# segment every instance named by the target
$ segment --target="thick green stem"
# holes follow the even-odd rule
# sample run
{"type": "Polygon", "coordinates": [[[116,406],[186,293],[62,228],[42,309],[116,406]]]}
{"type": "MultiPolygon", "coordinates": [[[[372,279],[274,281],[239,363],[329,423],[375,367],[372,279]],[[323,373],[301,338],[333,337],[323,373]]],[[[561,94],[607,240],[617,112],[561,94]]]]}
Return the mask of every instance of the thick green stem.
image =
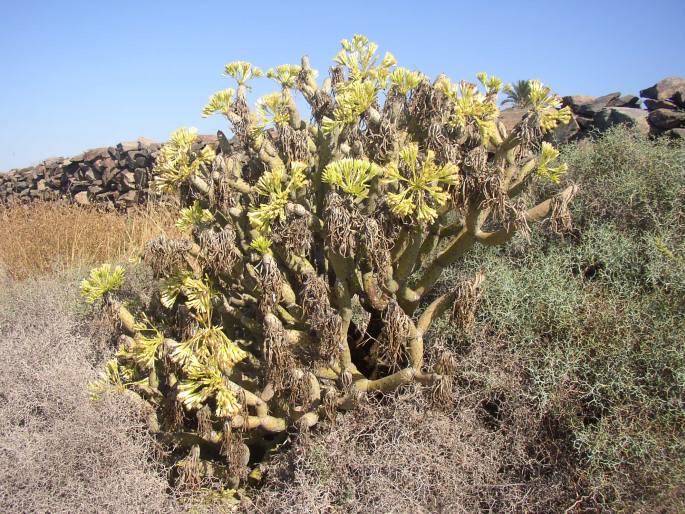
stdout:
{"type": "Polygon", "coordinates": [[[442,295],[434,300],[421,315],[417,324],[417,332],[422,335],[427,332],[433,322],[437,319],[448,309],[452,306],[456,297],[456,292],[450,292],[442,295]]]}
{"type": "Polygon", "coordinates": [[[399,296],[403,303],[401,303],[408,314],[413,313],[418,306],[419,301],[435,284],[439,279],[444,269],[454,263],[466,253],[471,247],[475,240],[474,236],[464,228],[448,247],[447,249],[440,253],[419,278],[414,288],[410,289],[405,286],[400,291],[399,296]]]}
{"type": "Polygon", "coordinates": [[[420,226],[413,230],[409,237],[409,241],[405,249],[402,253],[399,259],[395,270],[394,277],[395,279],[400,285],[404,283],[413,270],[422,246],[424,239],[422,227],[420,226]]]}

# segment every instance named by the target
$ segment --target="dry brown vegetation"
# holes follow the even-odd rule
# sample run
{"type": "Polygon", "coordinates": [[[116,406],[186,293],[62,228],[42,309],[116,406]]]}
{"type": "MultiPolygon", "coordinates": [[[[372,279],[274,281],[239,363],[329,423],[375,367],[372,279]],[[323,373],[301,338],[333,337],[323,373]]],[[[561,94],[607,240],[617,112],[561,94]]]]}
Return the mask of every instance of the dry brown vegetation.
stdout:
{"type": "Polygon", "coordinates": [[[392,398],[372,399],[358,409],[341,416],[318,435],[300,437],[285,455],[279,456],[270,468],[265,486],[255,498],[245,504],[245,512],[310,513],[368,513],[555,512],[563,505],[570,506],[575,498],[567,451],[558,445],[554,427],[538,415],[521,393],[524,379],[521,365],[504,344],[483,338],[463,357],[456,372],[460,380],[458,400],[451,406],[433,404],[429,395],[417,388],[406,389],[392,398]]]}
{"type": "Polygon", "coordinates": [[[58,272],[108,261],[122,261],[139,253],[146,242],[162,233],[173,233],[177,209],[160,204],[152,204],[124,213],[100,210],[96,208],[52,202],[31,203],[0,206],[0,271],[12,278],[20,280],[50,272],[58,272]]]}
{"type": "Polygon", "coordinates": [[[0,512],[161,512],[174,506],[168,493],[165,472],[155,459],[157,448],[135,408],[125,397],[113,395],[96,404],[89,400],[86,384],[95,378],[103,352],[107,350],[107,333],[103,326],[86,330],[75,312],[78,308],[76,287],[78,275],[74,273],[61,278],[31,279],[20,283],[0,280],[0,469],[0,512]]]}

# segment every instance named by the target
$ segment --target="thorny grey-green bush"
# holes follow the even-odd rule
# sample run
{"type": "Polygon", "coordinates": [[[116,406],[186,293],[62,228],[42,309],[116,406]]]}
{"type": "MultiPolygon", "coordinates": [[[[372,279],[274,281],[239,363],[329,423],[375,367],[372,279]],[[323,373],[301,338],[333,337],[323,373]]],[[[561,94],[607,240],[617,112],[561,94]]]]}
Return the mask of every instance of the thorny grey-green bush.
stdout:
{"type": "MultiPolygon", "coordinates": [[[[561,241],[539,232],[528,242],[517,240],[506,250],[477,252],[444,277],[446,288],[455,275],[481,270],[489,278],[477,316],[477,333],[484,331],[508,339],[511,350],[524,363],[528,378],[527,392],[542,416],[553,416],[567,434],[578,461],[576,472],[583,484],[576,507],[681,511],[685,508],[685,280],[685,210],[685,147],[662,141],[650,141],[622,127],[606,134],[591,144],[572,145],[564,150],[573,178],[584,186],[571,211],[578,222],[575,233],[561,241]]],[[[432,334],[451,333],[454,352],[466,351],[474,337],[462,332],[456,333],[440,322],[432,334]]]]}

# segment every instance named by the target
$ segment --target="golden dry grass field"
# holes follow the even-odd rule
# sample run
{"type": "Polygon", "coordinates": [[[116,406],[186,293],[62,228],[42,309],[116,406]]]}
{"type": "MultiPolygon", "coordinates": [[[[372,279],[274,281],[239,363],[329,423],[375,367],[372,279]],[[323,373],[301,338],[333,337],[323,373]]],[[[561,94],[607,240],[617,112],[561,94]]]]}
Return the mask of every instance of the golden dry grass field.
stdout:
{"type": "Polygon", "coordinates": [[[52,202],[37,202],[30,204],[0,205],[0,267],[11,279],[20,280],[45,274],[89,266],[100,263],[125,261],[138,255],[147,241],[163,233],[173,235],[175,231],[176,209],[160,204],[142,206],[127,213],[100,210],[96,208],[52,202]]]}

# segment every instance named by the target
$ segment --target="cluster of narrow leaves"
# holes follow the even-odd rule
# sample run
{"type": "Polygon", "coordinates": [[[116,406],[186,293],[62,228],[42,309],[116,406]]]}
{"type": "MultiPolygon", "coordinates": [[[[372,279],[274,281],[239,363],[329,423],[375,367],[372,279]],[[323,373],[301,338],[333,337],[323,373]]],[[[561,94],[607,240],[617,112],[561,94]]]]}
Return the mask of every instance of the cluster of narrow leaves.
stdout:
{"type": "MultiPolygon", "coordinates": [[[[122,277],[107,267],[95,272],[82,289],[90,302],[102,296],[126,318],[121,348],[97,387],[110,383],[139,397],[153,409],[155,430],[180,447],[191,447],[190,457],[179,463],[185,481],[189,472],[242,479],[245,454],[259,447],[259,455],[267,455],[279,440],[263,433],[282,434],[290,427],[307,430],[325,416],[333,419],[336,409],[353,407],[366,393],[391,391],[413,381],[426,385],[446,403],[453,393],[452,366],[441,365],[429,370],[424,363],[424,334],[435,319],[446,312],[472,312],[454,305],[466,300],[458,287],[436,298],[429,295],[444,269],[476,244],[502,244],[530,223],[551,215],[567,221],[567,206],[575,191],[573,186],[537,206],[528,206],[521,194],[536,176],[559,183],[567,167],[556,162],[559,152],[542,138],[560,123],[569,122],[571,114],[549,88],[533,80],[526,92],[527,115],[510,134],[499,120],[498,97],[504,84],[495,77],[478,74],[479,85],[463,81],[455,84],[442,74],[432,81],[420,72],[398,67],[393,54],[378,55],[376,44],[359,35],[343,42],[328,78],[319,84],[306,56],[299,65],[283,65],[264,71],[242,60],[227,64],[224,73],[238,85],[212,95],[201,114],[224,116],[232,127],[232,141],[219,132],[217,149],[202,143],[193,129],[177,129],[157,157],[154,185],[160,193],[177,192],[184,203],[177,225],[188,236],[184,239],[159,238],[149,243],[144,256],[162,283],[157,311],[134,318],[114,292],[122,277]],[[257,100],[254,112],[247,104],[248,81],[266,76],[282,88],[257,100]],[[300,93],[310,106],[310,121],[302,119],[293,94],[300,93]]],[[[454,356],[444,355],[437,362],[452,362],[454,356]]]]}

